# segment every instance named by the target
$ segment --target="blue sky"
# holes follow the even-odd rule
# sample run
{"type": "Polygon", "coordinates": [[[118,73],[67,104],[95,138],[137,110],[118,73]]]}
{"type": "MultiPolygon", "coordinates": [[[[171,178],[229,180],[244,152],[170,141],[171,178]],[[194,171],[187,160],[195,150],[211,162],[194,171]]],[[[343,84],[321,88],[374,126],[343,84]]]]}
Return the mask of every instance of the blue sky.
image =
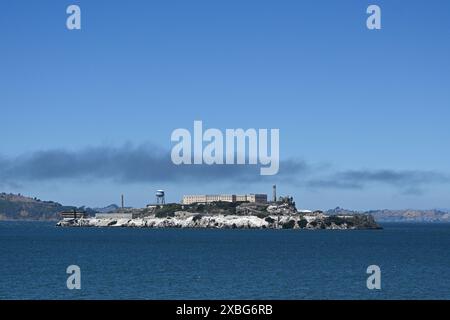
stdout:
{"type": "Polygon", "coordinates": [[[1,114],[0,189],[76,205],[103,206],[120,200],[120,194],[125,193],[127,205],[140,206],[153,201],[155,189],[164,188],[170,201],[177,201],[185,193],[270,193],[272,183],[277,183],[280,193],[294,195],[300,208],[328,208],[338,206],[356,209],[450,207],[450,147],[450,3],[444,1],[187,1],[2,1],[0,5],[0,108],[1,114]],[[253,177],[219,168],[179,175],[163,162],[170,162],[171,132],[178,127],[192,129],[194,120],[201,120],[207,128],[279,128],[281,165],[278,177],[253,177]],[[82,31],[66,30],[66,7],[78,3],[82,12],[82,31]],[[377,3],[382,9],[382,30],[371,31],[366,28],[366,7],[377,3]],[[104,165],[101,154],[108,154],[104,165]]]}

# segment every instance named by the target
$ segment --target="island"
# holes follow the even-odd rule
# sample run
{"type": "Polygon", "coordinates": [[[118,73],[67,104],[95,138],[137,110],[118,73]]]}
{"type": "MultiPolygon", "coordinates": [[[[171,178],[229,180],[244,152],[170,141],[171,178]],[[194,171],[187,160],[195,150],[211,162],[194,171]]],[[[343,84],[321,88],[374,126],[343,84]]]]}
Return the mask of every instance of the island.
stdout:
{"type": "Polygon", "coordinates": [[[61,227],[124,227],[147,228],[200,228],[223,229],[308,229],[312,230],[325,229],[347,230],[352,229],[369,229],[376,230],[381,228],[371,214],[344,214],[328,215],[321,211],[297,210],[292,197],[280,197],[280,201],[264,203],[235,201],[237,202],[218,201],[203,203],[195,203],[183,204],[175,203],[150,205],[141,209],[122,208],[110,213],[97,213],[95,217],[83,215],[76,212],[72,216],[70,212],[64,214],[64,218],[56,224],[61,227]]]}

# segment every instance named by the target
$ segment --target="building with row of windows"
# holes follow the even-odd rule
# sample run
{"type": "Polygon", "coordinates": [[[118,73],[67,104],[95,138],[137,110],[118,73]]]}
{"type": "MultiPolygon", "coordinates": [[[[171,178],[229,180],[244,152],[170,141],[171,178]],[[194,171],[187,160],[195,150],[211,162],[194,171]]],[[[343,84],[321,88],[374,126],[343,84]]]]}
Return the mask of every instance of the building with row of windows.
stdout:
{"type": "Polygon", "coordinates": [[[267,194],[251,194],[245,195],[223,194],[216,195],[183,195],[182,203],[187,205],[195,203],[204,203],[221,202],[219,201],[226,202],[232,202],[230,203],[239,202],[264,203],[267,203],[267,194]]]}

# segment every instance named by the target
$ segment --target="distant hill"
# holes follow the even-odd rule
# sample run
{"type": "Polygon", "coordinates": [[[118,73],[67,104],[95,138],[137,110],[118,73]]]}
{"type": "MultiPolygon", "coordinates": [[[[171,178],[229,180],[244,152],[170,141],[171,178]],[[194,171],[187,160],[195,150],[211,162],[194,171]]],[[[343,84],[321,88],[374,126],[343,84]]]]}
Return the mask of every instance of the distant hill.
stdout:
{"type": "Polygon", "coordinates": [[[59,220],[58,213],[62,211],[78,209],[74,206],[64,206],[58,203],[51,201],[43,201],[39,199],[23,196],[20,194],[14,194],[0,193],[0,220],[59,220]]]}
{"type": "Polygon", "coordinates": [[[327,214],[351,214],[360,213],[369,214],[373,216],[377,222],[384,222],[450,222],[450,211],[441,209],[421,210],[406,209],[404,210],[391,210],[387,209],[381,210],[373,210],[361,212],[350,210],[344,209],[337,207],[337,208],[326,211],[327,214]]]}
{"type": "Polygon", "coordinates": [[[91,209],[95,212],[102,213],[111,213],[116,212],[119,208],[119,206],[115,204],[111,204],[111,205],[101,208],[95,208],[91,209]]]}
{"type": "Polygon", "coordinates": [[[410,209],[404,210],[388,210],[380,210],[370,211],[366,212],[373,215],[377,221],[396,222],[450,222],[450,213],[447,211],[443,211],[434,209],[430,210],[414,210],[410,209]]]}
{"type": "Polygon", "coordinates": [[[78,211],[83,211],[90,215],[93,215],[98,212],[101,213],[109,213],[114,212],[119,208],[116,204],[112,204],[106,207],[100,208],[95,208],[70,206],[66,206],[53,201],[45,201],[35,198],[24,196],[20,194],[4,193],[0,193],[0,220],[59,220],[60,218],[59,213],[63,211],[73,211],[74,209],[78,211]]]}

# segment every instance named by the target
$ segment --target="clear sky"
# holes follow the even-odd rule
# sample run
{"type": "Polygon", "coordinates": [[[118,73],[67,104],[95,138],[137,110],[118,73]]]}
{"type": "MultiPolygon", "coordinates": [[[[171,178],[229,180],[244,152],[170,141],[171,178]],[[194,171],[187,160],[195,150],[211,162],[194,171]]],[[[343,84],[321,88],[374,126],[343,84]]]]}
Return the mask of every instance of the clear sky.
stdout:
{"type": "Polygon", "coordinates": [[[168,1],[31,1],[11,0],[0,2],[0,191],[20,193],[66,204],[101,206],[119,202],[123,192],[128,205],[141,206],[154,201],[155,189],[164,188],[169,201],[178,201],[184,193],[271,193],[271,184],[276,183],[280,193],[295,196],[298,208],[323,209],[339,206],[354,209],[402,208],[450,208],[450,1],[361,1],[190,0],[168,1]],[[176,168],[170,166],[171,132],[178,127],[192,129],[194,120],[202,120],[206,128],[280,128],[280,175],[262,178],[253,171],[225,168],[176,168]],[[380,5],[382,12],[382,30],[366,29],[366,9],[370,3],[380,5]],[[69,31],[66,27],[66,7],[74,3],[81,7],[82,30],[69,31]]]}

